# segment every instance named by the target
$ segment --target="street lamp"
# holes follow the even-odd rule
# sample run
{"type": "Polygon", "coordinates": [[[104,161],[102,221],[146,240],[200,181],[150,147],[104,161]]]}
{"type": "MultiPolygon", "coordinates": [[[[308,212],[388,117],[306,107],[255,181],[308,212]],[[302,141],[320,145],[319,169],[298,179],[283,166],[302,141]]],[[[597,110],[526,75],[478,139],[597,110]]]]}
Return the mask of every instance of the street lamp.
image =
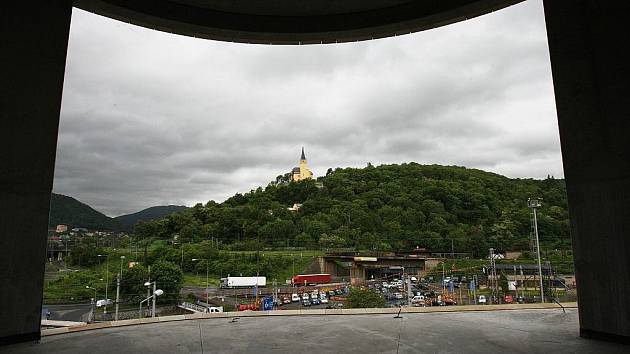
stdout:
{"type": "Polygon", "coordinates": [[[152,299],[153,301],[153,307],[152,316],[150,317],[155,317],[155,301],[157,296],[160,296],[164,294],[163,290],[159,289],[155,289],[157,283],[153,282],[147,282],[143,285],[148,286],[152,284],[154,285],[154,289],[152,294],[145,299],[140,302],[139,307],[139,318],[142,318],[142,304],[152,299]]]}
{"type": "Polygon", "coordinates": [[[116,322],[118,320],[119,304],[120,288],[120,284],[122,277],[122,273],[123,261],[126,257],[124,255],[120,257],[121,262],[120,265],[120,272],[117,277],[116,299],[115,314],[115,318],[116,322]]]}
{"type": "Polygon", "coordinates": [[[122,273],[123,263],[126,258],[124,255],[122,256],[120,256],[120,276],[122,280],[122,273]]]}
{"type": "Polygon", "coordinates": [[[150,282],[148,281],[143,284],[147,287],[148,295],[150,292],[150,288],[152,284],[153,286],[153,295],[148,296],[145,300],[144,300],[139,304],[143,304],[141,303],[150,299],[152,299],[152,316],[150,317],[155,317],[156,300],[154,295],[155,295],[158,290],[159,290],[160,294],[158,296],[163,294],[162,290],[156,289],[156,281],[150,282]]]}
{"type": "Polygon", "coordinates": [[[92,316],[94,319],[95,313],[96,295],[96,289],[95,287],[85,286],[86,289],[90,289],[94,290],[94,296],[92,302],[92,316]]]}
{"type": "Polygon", "coordinates": [[[107,314],[108,293],[108,255],[105,255],[99,254],[96,256],[101,257],[105,257],[106,259],[106,271],[105,290],[105,302],[103,314],[107,314]]]}
{"type": "Polygon", "coordinates": [[[206,305],[209,306],[209,296],[208,289],[209,285],[208,280],[208,267],[209,263],[207,259],[201,259],[193,258],[192,261],[205,261],[206,263],[206,305]]]}
{"type": "Polygon", "coordinates": [[[543,283],[541,265],[541,260],[539,243],[539,239],[537,223],[537,216],[536,209],[541,207],[541,202],[542,198],[538,199],[539,198],[528,198],[528,207],[532,208],[533,214],[534,226],[536,247],[538,268],[539,277],[541,302],[543,303],[545,302],[544,298],[543,283]]]}
{"type": "Polygon", "coordinates": [[[94,290],[94,295],[93,302],[97,301],[96,300],[96,288],[88,286],[84,287],[87,289],[91,289],[94,290]]]}

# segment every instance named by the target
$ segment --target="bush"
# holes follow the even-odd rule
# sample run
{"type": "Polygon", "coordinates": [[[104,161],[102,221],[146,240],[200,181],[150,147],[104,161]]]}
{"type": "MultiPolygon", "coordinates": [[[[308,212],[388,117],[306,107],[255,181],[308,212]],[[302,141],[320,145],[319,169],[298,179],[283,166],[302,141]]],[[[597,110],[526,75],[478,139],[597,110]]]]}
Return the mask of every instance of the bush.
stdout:
{"type": "Polygon", "coordinates": [[[373,308],[384,307],[385,303],[385,300],[381,294],[371,289],[363,288],[351,288],[348,296],[347,297],[347,303],[348,307],[353,308],[373,308]]]}

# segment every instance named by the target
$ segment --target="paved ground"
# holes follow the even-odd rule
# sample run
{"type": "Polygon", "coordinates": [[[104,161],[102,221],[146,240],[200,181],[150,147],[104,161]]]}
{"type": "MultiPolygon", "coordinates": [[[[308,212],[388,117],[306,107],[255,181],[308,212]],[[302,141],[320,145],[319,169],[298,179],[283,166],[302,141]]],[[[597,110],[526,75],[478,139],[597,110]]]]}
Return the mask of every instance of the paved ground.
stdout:
{"type": "Polygon", "coordinates": [[[92,306],[90,303],[85,304],[73,304],[51,305],[43,305],[43,309],[47,309],[52,313],[49,319],[53,320],[72,321],[83,322],[87,321],[88,315],[90,313],[92,306]]]}
{"type": "Polygon", "coordinates": [[[445,313],[426,313],[404,314],[402,320],[390,315],[353,315],[254,317],[233,319],[229,318],[218,318],[169,322],[95,330],[44,337],[40,344],[22,344],[0,348],[1,353],[125,353],[297,353],[505,353],[630,353],[630,347],[616,344],[578,338],[577,309],[567,309],[566,314],[559,309],[445,313]]]}

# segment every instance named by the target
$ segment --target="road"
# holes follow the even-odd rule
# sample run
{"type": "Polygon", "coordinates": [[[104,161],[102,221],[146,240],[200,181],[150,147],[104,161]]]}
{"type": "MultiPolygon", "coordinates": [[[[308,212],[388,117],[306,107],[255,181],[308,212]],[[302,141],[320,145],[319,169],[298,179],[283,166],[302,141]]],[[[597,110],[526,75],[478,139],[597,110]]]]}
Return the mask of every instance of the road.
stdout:
{"type": "Polygon", "coordinates": [[[85,304],[64,304],[48,305],[44,304],[42,309],[48,309],[51,313],[49,319],[54,320],[85,322],[87,321],[87,317],[91,309],[92,304],[91,306],[90,302],[85,304]]]}
{"type": "Polygon", "coordinates": [[[55,354],[86,353],[94,354],[117,353],[246,353],[267,354],[304,352],[313,353],[457,353],[479,354],[500,353],[628,353],[628,346],[579,338],[577,309],[568,309],[565,314],[561,309],[546,309],[455,313],[422,313],[399,316],[388,315],[270,316],[232,319],[222,318],[168,322],[103,329],[44,337],[38,344],[26,343],[0,348],[0,353],[22,354],[39,353],[55,354]]]}

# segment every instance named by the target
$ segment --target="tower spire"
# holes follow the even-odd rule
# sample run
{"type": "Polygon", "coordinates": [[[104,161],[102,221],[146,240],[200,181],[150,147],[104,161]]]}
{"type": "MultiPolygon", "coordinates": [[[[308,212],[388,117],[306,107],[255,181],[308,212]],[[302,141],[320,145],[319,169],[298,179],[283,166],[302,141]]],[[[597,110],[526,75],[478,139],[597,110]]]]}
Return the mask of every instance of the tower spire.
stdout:
{"type": "Polygon", "coordinates": [[[304,147],[302,147],[301,156],[301,160],[306,160],[304,151],[304,147]]]}

